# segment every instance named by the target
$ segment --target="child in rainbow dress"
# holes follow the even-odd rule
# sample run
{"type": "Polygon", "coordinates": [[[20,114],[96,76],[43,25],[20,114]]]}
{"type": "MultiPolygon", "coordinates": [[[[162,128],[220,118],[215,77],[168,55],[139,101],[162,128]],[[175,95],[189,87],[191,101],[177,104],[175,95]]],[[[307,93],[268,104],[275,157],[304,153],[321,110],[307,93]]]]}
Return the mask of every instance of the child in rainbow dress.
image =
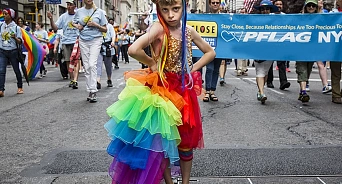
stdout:
{"type": "Polygon", "coordinates": [[[157,14],[159,21],[153,24],[149,31],[132,44],[129,49],[129,55],[148,66],[148,69],[125,72],[126,86],[118,97],[118,101],[106,109],[107,113],[111,118],[105,125],[111,141],[107,149],[108,154],[114,157],[109,169],[113,184],[159,184],[163,178],[167,184],[172,184],[170,168],[174,163],[179,161],[181,170],[183,184],[189,184],[193,155],[193,149],[204,147],[201,117],[197,96],[201,93],[202,85],[201,75],[198,70],[214,59],[216,53],[200,36],[192,27],[186,25],[186,0],[160,0],[154,2],[157,7],[157,14]],[[200,60],[193,65],[192,61],[192,42],[204,53],[200,60]],[[145,54],[143,49],[150,45],[152,49],[152,58],[145,54]]]}

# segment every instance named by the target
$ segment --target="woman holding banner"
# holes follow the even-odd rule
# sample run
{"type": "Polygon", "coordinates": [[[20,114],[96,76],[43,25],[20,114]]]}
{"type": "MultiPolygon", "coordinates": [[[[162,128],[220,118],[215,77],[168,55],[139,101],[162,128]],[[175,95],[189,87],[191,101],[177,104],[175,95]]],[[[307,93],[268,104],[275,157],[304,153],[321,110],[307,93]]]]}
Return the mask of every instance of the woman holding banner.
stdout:
{"type": "MultiPolygon", "coordinates": [[[[300,86],[300,91],[299,95],[298,100],[302,101],[303,103],[308,102],[309,102],[310,98],[308,94],[307,93],[306,86],[310,76],[314,62],[296,62],[296,66],[297,80],[300,86]]],[[[305,13],[318,13],[318,0],[306,0],[305,3],[303,11],[305,13]]]]}
{"type": "MultiPolygon", "coordinates": [[[[266,95],[264,93],[264,87],[265,83],[267,80],[268,72],[273,63],[273,61],[257,60],[255,60],[256,79],[257,85],[258,87],[257,100],[264,104],[267,99],[266,95]]],[[[257,6],[253,7],[257,10],[258,10],[259,14],[268,14],[276,12],[278,12],[278,7],[272,4],[273,3],[269,0],[262,0],[259,6],[257,6]]]]}

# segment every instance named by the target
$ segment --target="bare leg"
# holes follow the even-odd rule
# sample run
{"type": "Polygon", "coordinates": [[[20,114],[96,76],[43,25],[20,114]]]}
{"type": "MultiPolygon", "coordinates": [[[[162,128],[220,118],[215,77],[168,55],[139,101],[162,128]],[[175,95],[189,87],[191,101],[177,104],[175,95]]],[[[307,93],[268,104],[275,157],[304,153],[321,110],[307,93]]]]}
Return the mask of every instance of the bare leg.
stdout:
{"type": "Polygon", "coordinates": [[[173,182],[171,176],[171,169],[168,167],[167,167],[164,172],[164,179],[166,184],[173,184],[173,182]]]}
{"type": "Polygon", "coordinates": [[[320,77],[322,82],[323,87],[328,85],[327,76],[327,70],[323,63],[324,62],[318,61],[317,64],[319,72],[320,77]]]}
{"type": "Polygon", "coordinates": [[[73,72],[71,72],[69,71],[70,61],[66,61],[67,68],[70,78],[71,79],[75,78],[73,76],[73,72]]]}
{"type": "Polygon", "coordinates": [[[263,92],[265,83],[266,80],[265,77],[256,77],[256,80],[259,91],[260,94],[264,94],[264,90],[263,92]]]}
{"type": "Polygon", "coordinates": [[[300,87],[301,91],[302,91],[306,90],[306,82],[300,82],[300,87]]]}
{"type": "Polygon", "coordinates": [[[189,184],[190,180],[190,176],[192,165],[192,160],[188,161],[186,161],[180,160],[180,164],[182,176],[182,184],[189,184]]]}
{"type": "Polygon", "coordinates": [[[219,70],[219,77],[221,78],[225,78],[226,70],[227,66],[226,65],[226,61],[224,60],[222,60],[221,63],[219,70]]]}
{"type": "Polygon", "coordinates": [[[81,63],[80,59],[79,61],[78,59],[78,64],[77,65],[74,69],[73,74],[73,79],[74,81],[78,81],[79,71],[81,63]]]}

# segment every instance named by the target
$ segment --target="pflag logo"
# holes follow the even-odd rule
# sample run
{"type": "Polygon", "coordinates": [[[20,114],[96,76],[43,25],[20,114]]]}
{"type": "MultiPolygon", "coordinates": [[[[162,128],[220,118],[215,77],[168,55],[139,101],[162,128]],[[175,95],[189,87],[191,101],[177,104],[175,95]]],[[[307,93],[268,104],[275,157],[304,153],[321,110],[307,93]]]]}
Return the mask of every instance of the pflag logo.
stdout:
{"type": "Polygon", "coordinates": [[[234,41],[234,40],[238,42],[240,42],[241,38],[243,38],[243,32],[232,32],[224,30],[221,33],[221,38],[226,42],[234,41]]]}

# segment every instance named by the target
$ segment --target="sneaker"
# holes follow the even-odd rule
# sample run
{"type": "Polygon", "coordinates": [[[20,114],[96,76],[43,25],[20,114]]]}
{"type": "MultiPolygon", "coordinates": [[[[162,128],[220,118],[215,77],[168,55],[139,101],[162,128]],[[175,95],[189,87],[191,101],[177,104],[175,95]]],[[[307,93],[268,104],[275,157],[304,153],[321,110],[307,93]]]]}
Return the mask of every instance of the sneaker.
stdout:
{"type": "Polygon", "coordinates": [[[111,80],[107,80],[107,87],[113,87],[112,81],[111,80]]]}
{"type": "Polygon", "coordinates": [[[225,82],[225,79],[224,78],[220,78],[220,85],[223,86],[225,82]]]}
{"type": "Polygon", "coordinates": [[[42,75],[44,77],[45,77],[47,73],[47,69],[46,71],[45,69],[42,75]]]}
{"type": "Polygon", "coordinates": [[[43,75],[41,73],[38,77],[38,79],[42,79],[43,77],[43,75]]]}
{"type": "Polygon", "coordinates": [[[73,81],[72,88],[74,89],[78,89],[78,85],[77,81],[73,81]]]}
{"type": "Polygon", "coordinates": [[[115,69],[119,69],[119,66],[115,65],[114,69],[115,67],[115,69]]]}
{"type": "Polygon", "coordinates": [[[101,89],[101,83],[97,82],[97,89],[101,89]]]}
{"type": "Polygon", "coordinates": [[[98,101],[97,100],[96,92],[92,92],[94,93],[91,93],[90,100],[89,99],[90,103],[94,103],[98,101]]]}
{"type": "Polygon", "coordinates": [[[67,80],[69,78],[67,77],[63,77],[63,80],[67,80]]]}
{"type": "Polygon", "coordinates": [[[0,91],[0,97],[4,97],[4,92],[2,91],[0,91]]]}
{"type": "Polygon", "coordinates": [[[303,102],[301,103],[309,102],[310,98],[308,94],[306,93],[300,93],[298,99],[299,100],[303,102]]]}
{"type": "Polygon", "coordinates": [[[92,93],[90,91],[89,94],[87,98],[87,101],[90,101],[92,93]]]}
{"type": "Polygon", "coordinates": [[[257,95],[257,99],[259,102],[260,100],[262,104],[265,104],[265,102],[267,99],[267,98],[265,94],[260,94],[258,91],[257,95]]]}
{"type": "Polygon", "coordinates": [[[237,70],[237,76],[241,76],[242,73],[241,70],[237,70]]]}
{"type": "Polygon", "coordinates": [[[72,87],[74,82],[72,79],[69,84],[69,87],[72,87]]]}
{"type": "Polygon", "coordinates": [[[290,68],[286,68],[286,72],[291,72],[290,68]]]}
{"type": "Polygon", "coordinates": [[[306,92],[310,92],[309,84],[307,84],[306,87],[306,92]]]}
{"type": "Polygon", "coordinates": [[[322,92],[324,94],[328,93],[332,91],[332,87],[328,84],[328,85],[323,87],[322,92]]]}

